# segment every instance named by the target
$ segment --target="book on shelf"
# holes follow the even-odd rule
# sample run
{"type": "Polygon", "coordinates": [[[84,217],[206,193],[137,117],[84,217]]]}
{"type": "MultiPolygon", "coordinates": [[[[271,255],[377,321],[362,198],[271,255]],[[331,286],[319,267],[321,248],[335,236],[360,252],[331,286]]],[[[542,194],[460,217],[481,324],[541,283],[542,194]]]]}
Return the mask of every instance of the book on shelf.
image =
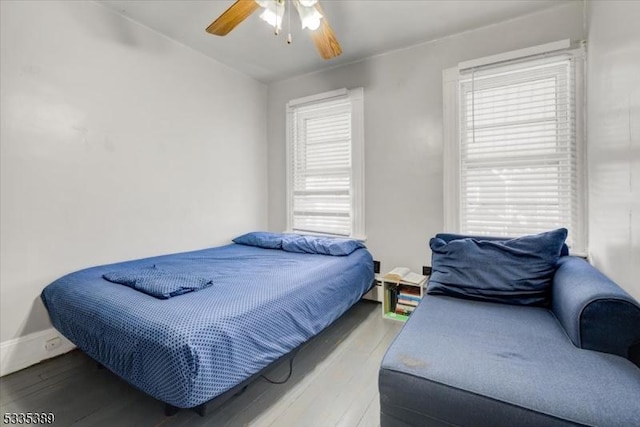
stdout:
{"type": "Polygon", "coordinates": [[[399,285],[398,288],[398,294],[408,299],[414,299],[419,301],[421,298],[420,290],[419,287],[408,285],[399,285]]]}
{"type": "Polygon", "coordinates": [[[385,307],[389,307],[390,311],[394,311],[397,303],[398,297],[397,290],[394,288],[386,288],[384,297],[385,299],[384,304],[385,302],[385,307]]]}
{"type": "Polygon", "coordinates": [[[426,280],[426,276],[412,272],[409,268],[403,267],[397,267],[383,276],[384,280],[392,281],[398,283],[403,282],[418,285],[422,284],[426,280]]]}
{"type": "Polygon", "coordinates": [[[410,285],[402,285],[402,284],[398,286],[398,292],[405,295],[412,297],[419,297],[420,295],[420,291],[419,287],[414,286],[410,285]]]}
{"type": "Polygon", "coordinates": [[[398,303],[396,306],[395,311],[396,313],[401,314],[408,315],[414,311],[416,307],[398,303]]]}
{"type": "Polygon", "coordinates": [[[403,303],[399,301],[396,305],[396,308],[399,307],[403,309],[404,310],[408,310],[412,311],[417,307],[415,306],[403,303]]]}
{"type": "Polygon", "coordinates": [[[408,306],[415,307],[418,305],[418,301],[412,300],[403,299],[403,298],[399,296],[398,299],[398,304],[402,304],[408,306]]]}

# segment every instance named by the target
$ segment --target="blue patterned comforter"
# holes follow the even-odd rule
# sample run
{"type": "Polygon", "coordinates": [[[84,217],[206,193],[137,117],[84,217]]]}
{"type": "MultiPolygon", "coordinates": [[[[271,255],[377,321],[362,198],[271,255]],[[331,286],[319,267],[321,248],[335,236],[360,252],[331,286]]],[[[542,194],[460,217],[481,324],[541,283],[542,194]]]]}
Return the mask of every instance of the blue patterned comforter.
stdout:
{"type": "Polygon", "coordinates": [[[130,383],[159,400],[181,408],[195,407],[230,389],[320,332],[352,306],[370,288],[373,278],[372,257],[366,249],[358,249],[347,257],[296,253],[232,244],[221,247],[96,267],[69,274],[55,281],[43,290],[42,299],[57,330],[93,358],[130,383]],[[213,284],[207,288],[166,299],[159,299],[125,286],[102,279],[103,274],[122,268],[146,268],[154,265],[164,270],[211,278],[213,284]]]}

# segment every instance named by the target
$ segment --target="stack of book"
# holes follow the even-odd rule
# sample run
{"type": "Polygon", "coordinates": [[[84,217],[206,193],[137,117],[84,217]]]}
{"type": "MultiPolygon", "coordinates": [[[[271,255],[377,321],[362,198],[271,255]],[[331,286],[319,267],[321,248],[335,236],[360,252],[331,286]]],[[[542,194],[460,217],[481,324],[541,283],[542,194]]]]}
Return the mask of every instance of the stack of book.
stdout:
{"type": "Polygon", "coordinates": [[[413,286],[399,285],[397,291],[397,302],[395,308],[395,313],[407,316],[411,314],[421,300],[419,288],[413,286]]]}

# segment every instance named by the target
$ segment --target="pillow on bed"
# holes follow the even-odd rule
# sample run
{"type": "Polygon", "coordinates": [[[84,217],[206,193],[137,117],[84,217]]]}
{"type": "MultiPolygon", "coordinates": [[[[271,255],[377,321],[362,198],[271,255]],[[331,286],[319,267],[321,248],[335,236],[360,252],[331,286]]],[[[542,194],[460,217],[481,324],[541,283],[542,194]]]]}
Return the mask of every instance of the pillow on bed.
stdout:
{"type": "Polygon", "coordinates": [[[457,239],[446,242],[439,238],[433,238],[429,241],[432,252],[432,271],[427,290],[428,294],[443,295],[478,300],[519,305],[546,306],[549,302],[551,282],[568,231],[563,228],[540,234],[507,240],[482,240],[474,238],[457,239]]]}
{"type": "Polygon", "coordinates": [[[360,248],[365,248],[365,245],[360,241],[352,239],[332,238],[313,236],[289,234],[283,236],[282,245],[282,249],[289,252],[305,253],[338,256],[345,256],[350,254],[360,248]]]}
{"type": "Polygon", "coordinates": [[[235,243],[249,246],[253,246],[270,249],[282,249],[282,244],[283,234],[279,233],[261,232],[250,232],[231,240],[235,243]]]}

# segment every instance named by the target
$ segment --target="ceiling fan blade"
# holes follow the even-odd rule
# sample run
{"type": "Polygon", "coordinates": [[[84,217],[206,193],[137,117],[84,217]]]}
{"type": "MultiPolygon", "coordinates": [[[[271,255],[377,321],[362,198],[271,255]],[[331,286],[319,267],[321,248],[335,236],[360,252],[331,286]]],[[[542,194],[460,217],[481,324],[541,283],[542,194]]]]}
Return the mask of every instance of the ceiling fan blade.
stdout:
{"type": "Polygon", "coordinates": [[[311,36],[318,51],[323,59],[328,60],[338,56],[342,53],[341,47],[332,29],[327,20],[326,15],[318,2],[315,6],[322,15],[321,24],[317,30],[311,32],[311,36]]]}
{"type": "Polygon", "coordinates": [[[207,32],[214,35],[223,36],[227,34],[254,12],[260,6],[253,0],[238,0],[206,28],[207,32]]]}

